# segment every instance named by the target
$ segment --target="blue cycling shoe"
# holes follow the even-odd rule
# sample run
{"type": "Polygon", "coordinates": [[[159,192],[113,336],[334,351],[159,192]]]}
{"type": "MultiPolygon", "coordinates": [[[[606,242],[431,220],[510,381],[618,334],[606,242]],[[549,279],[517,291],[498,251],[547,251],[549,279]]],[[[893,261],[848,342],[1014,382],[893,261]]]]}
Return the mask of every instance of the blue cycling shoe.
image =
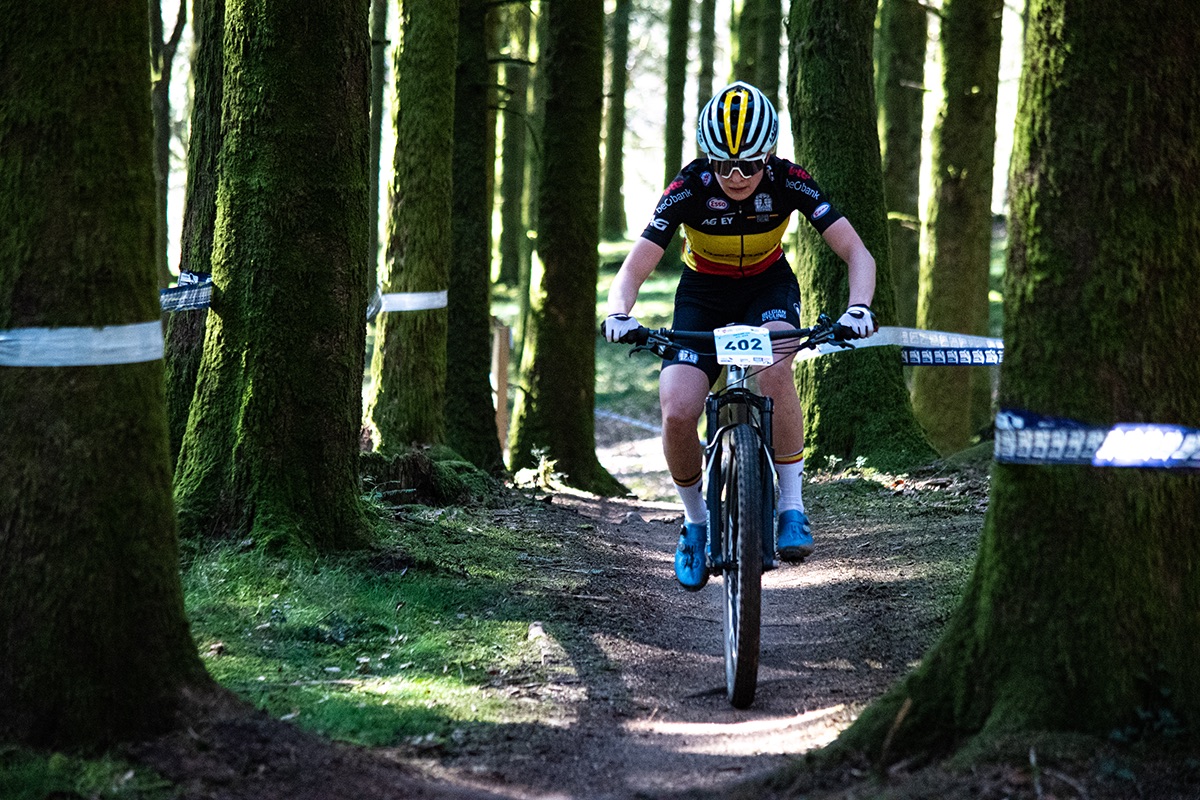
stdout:
{"type": "Polygon", "coordinates": [[[706,525],[702,523],[686,523],[682,527],[674,561],[676,577],[682,587],[690,591],[697,591],[705,586],[708,578],[704,554],[706,542],[706,525]]]}
{"type": "Polygon", "coordinates": [[[797,510],[788,510],[779,513],[777,519],[777,545],[780,558],[785,561],[796,562],[802,561],[814,552],[813,539],[808,519],[804,512],[797,510]]]}

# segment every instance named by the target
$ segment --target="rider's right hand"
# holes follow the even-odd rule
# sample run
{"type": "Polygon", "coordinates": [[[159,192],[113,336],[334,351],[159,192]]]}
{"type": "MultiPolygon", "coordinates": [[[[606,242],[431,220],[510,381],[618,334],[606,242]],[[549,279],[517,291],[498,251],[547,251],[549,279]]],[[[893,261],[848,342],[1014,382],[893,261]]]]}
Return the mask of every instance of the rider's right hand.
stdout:
{"type": "Polygon", "coordinates": [[[608,342],[618,342],[628,333],[637,329],[639,324],[636,318],[629,314],[620,313],[608,315],[603,326],[604,334],[608,342]]]}

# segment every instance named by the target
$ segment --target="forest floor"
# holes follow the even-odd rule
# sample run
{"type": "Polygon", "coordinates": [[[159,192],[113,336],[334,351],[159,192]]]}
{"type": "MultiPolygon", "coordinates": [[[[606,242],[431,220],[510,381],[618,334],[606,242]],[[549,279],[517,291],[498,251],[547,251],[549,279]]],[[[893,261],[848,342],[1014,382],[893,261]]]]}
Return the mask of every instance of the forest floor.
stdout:
{"type": "MultiPolygon", "coordinates": [[[[1176,756],[1148,761],[1100,742],[1096,751],[1064,757],[1029,749],[1020,758],[984,766],[909,765],[882,772],[867,764],[824,771],[802,757],[834,739],[864,707],[910,670],[938,634],[971,570],[987,500],[987,463],[936,464],[902,478],[850,472],[811,475],[804,492],[818,545],[809,561],[765,574],[761,660],[757,697],[750,710],[734,710],[725,699],[719,581],[694,594],[674,582],[671,563],[681,512],[673,502],[605,499],[566,491],[546,493],[522,523],[559,531],[565,548],[545,569],[587,579],[559,597],[553,616],[529,626],[541,658],[517,679],[495,687],[527,708],[526,718],[446,743],[382,749],[336,745],[260,714],[217,719],[133,749],[134,757],[180,787],[181,797],[212,800],[372,800],[376,798],[505,798],[521,800],[701,797],[910,798],[1154,798],[1200,798],[1200,762],[1176,756]]],[[[645,497],[666,486],[655,439],[609,441],[601,460],[645,497]]]]}

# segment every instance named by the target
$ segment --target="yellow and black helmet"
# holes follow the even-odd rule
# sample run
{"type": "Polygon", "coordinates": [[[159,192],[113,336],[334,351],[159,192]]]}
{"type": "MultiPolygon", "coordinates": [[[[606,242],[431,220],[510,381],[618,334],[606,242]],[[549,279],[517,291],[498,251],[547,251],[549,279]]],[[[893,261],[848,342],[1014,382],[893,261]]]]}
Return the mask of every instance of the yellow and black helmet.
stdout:
{"type": "Polygon", "coordinates": [[[718,91],[706,104],[700,114],[697,130],[697,138],[700,149],[713,159],[723,160],[764,158],[773,151],[777,141],[779,124],[777,112],[770,101],[758,88],[739,80],[718,91]]]}

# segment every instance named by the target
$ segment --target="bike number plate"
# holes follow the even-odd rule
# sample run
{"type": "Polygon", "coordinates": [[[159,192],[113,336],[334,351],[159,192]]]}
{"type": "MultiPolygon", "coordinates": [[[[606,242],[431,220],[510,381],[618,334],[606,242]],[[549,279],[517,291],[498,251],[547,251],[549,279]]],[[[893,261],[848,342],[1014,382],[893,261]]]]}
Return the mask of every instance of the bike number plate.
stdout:
{"type": "Polygon", "coordinates": [[[714,334],[718,363],[722,364],[742,366],[753,366],[757,365],[770,366],[773,362],[772,346],[767,328],[742,325],[736,325],[717,329],[714,334]]]}

